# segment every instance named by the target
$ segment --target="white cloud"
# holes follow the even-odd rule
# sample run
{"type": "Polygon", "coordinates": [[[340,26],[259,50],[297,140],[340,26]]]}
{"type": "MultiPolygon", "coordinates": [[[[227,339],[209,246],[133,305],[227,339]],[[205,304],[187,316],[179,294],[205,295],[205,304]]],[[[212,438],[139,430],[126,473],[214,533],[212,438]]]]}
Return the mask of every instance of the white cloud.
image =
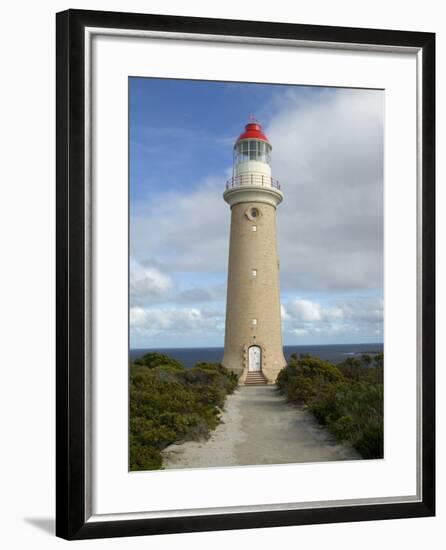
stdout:
{"type": "Polygon", "coordinates": [[[326,312],[326,316],[331,319],[342,319],[344,316],[344,310],[340,307],[330,307],[332,308],[328,308],[326,312]]]}
{"type": "Polygon", "coordinates": [[[382,323],[384,312],[384,303],[382,298],[377,298],[373,299],[364,299],[366,300],[354,299],[344,300],[341,306],[345,316],[346,317],[357,322],[378,323],[382,323]]]}
{"type": "Polygon", "coordinates": [[[281,306],[281,317],[282,321],[288,320],[290,317],[286,309],[282,303],[281,306]]]}
{"type": "Polygon", "coordinates": [[[339,306],[331,306],[323,307],[320,303],[306,299],[297,298],[287,303],[286,308],[282,306],[286,314],[287,315],[281,317],[284,320],[292,319],[304,322],[313,322],[342,319],[344,317],[345,313],[343,308],[339,306]]]}
{"type": "Polygon", "coordinates": [[[131,307],[130,310],[130,324],[132,327],[136,327],[141,325],[145,323],[146,317],[145,311],[143,308],[139,307],[131,307]]]}
{"type": "Polygon", "coordinates": [[[309,300],[301,299],[295,299],[289,303],[287,307],[287,311],[295,318],[302,321],[320,321],[322,318],[322,309],[321,305],[315,302],[309,300]]]}
{"type": "Polygon", "coordinates": [[[285,199],[278,209],[278,229],[283,279],[282,285],[286,290],[300,289],[333,291],[382,288],[383,215],[383,95],[381,91],[343,90],[336,93],[321,93],[316,102],[313,97],[304,99],[299,95],[288,94],[284,107],[268,126],[267,131],[273,146],[273,172],[281,182],[285,199]]]}
{"type": "Polygon", "coordinates": [[[205,330],[209,331],[221,329],[222,317],[218,311],[190,307],[188,308],[150,308],[132,307],[130,310],[130,325],[135,335],[144,335],[148,336],[157,335],[181,334],[183,336],[189,333],[195,333],[205,330]]]}
{"type": "Polygon", "coordinates": [[[220,284],[210,285],[204,287],[199,287],[195,286],[181,291],[176,294],[174,299],[176,303],[182,303],[195,304],[203,302],[213,302],[224,301],[226,297],[226,285],[220,284]]]}
{"type": "Polygon", "coordinates": [[[140,264],[133,259],[130,263],[130,294],[132,304],[140,304],[148,301],[152,301],[162,299],[172,287],[172,282],[170,277],[164,273],[158,268],[154,266],[145,266],[140,264]]]}
{"type": "Polygon", "coordinates": [[[347,335],[354,333],[359,333],[367,336],[374,335],[382,335],[383,309],[383,302],[381,298],[354,297],[347,300],[338,300],[334,303],[322,304],[318,302],[300,298],[288,301],[283,307],[286,316],[282,317],[284,332],[301,336],[306,336],[312,334],[322,334],[326,336],[347,335]]]}
{"type": "Polygon", "coordinates": [[[192,272],[221,272],[226,270],[229,240],[230,211],[222,196],[225,187],[225,175],[220,178],[208,178],[202,185],[187,193],[175,191],[166,192],[159,195],[158,200],[140,204],[132,213],[131,224],[131,243],[132,255],[137,259],[149,257],[160,259],[169,270],[192,272]]]}

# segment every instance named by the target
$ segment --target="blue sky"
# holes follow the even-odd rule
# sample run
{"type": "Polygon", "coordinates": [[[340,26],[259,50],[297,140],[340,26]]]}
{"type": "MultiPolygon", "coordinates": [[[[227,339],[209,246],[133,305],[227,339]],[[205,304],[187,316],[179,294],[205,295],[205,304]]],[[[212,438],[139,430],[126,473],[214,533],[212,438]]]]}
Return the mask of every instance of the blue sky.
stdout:
{"type": "Polygon", "coordinates": [[[230,212],[222,198],[225,182],[232,170],[232,146],[252,113],[261,121],[273,146],[273,175],[281,181],[285,197],[277,215],[281,276],[281,289],[284,342],[288,344],[367,342],[382,341],[383,286],[382,281],[382,132],[383,92],[290,86],[131,78],[129,83],[131,302],[131,347],[191,347],[223,345],[227,262],[230,212]]]}

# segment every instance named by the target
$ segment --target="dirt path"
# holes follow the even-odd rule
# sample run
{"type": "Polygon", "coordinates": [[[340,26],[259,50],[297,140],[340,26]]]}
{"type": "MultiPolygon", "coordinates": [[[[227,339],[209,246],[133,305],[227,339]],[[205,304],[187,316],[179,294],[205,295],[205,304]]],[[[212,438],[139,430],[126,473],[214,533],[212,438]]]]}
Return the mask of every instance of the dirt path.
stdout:
{"type": "Polygon", "coordinates": [[[223,422],[212,434],[209,440],[202,442],[188,442],[178,445],[171,445],[163,451],[164,468],[168,469],[263,464],[271,464],[360,459],[359,454],[350,447],[336,443],[333,437],[320,427],[310,414],[291,405],[280,395],[275,386],[241,386],[234,394],[228,397],[222,418],[223,422]]]}

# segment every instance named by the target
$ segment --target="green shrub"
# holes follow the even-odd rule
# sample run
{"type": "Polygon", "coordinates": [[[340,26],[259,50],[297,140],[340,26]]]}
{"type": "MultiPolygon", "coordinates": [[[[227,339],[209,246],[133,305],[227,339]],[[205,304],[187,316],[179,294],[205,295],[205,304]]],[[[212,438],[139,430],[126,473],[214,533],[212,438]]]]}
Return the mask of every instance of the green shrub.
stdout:
{"type": "Polygon", "coordinates": [[[160,469],[162,464],[162,457],[160,451],[148,445],[143,445],[137,442],[131,440],[130,447],[130,469],[131,471],[160,469]]]}
{"type": "Polygon", "coordinates": [[[382,458],[384,453],[383,444],[383,431],[382,424],[378,424],[376,425],[371,425],[365,428],[360,437],[356,442],[356,447],[359,453],[365,458],[373,459],[374,458],[382,458]]]}
{"type": "Polygon", "coordinates": [[[228,393],[233,392],[237,384],[237,377],[219,364],[200,363],[191,369],[185,369],[175,360],[163,354],[154,352],[147,354],[130,366],[130,470],[143,470],[158,469],[162,467],[162,456],[159,452],[173,442],[202,439],[209,436],[210,431],[220,423],[220,413],[228,393]]]}
{"type": "Polygon", "coordinates": [[[138,365],[142,365],[150,368],[154,368],[160,366],[169,366],[178,370],[183,370],[182,364],[173,358],[169,357],[168,355],[157,352],[150,352],[135,360],[134,364],[138,365]]]}
{"type": "Polygon", "coordinates": [[[291,402],[305,406],[316,418],[319,423],[327,427],[339,441],[348,441],[365,458],[382,458],[383,454],[383,355],[371,356],[365,355],[360,358],[350,358],[337,366],[310,355],[298,356],[294,354],[289,363],[279,374],[277,382],[279,388],[291,402]]]}
{"type": "Polygon", "coordinates": [[[331,427],[332,431],[336,437],[340,440],[351,440],[354,430],[354,421],[352,415],[345,415],[340,417],[335,421],[332,422],[331,427]]]}

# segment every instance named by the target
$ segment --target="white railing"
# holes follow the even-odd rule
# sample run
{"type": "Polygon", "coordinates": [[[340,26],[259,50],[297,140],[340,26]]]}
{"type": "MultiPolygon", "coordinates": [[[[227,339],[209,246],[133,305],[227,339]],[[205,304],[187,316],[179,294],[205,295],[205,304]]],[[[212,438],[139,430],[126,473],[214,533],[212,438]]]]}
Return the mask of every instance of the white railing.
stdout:
{"type": "Polygon", "coordinates": [[[249,186],[249,185],[265,187],[272,187],[280,190],[280,186],[279,182],[275,179],[267,175],[250,173],[251,174],[243,174],[230,178],[226,183],[226,189],[230,189],[235,187],[244,186],[249,186]]]}

